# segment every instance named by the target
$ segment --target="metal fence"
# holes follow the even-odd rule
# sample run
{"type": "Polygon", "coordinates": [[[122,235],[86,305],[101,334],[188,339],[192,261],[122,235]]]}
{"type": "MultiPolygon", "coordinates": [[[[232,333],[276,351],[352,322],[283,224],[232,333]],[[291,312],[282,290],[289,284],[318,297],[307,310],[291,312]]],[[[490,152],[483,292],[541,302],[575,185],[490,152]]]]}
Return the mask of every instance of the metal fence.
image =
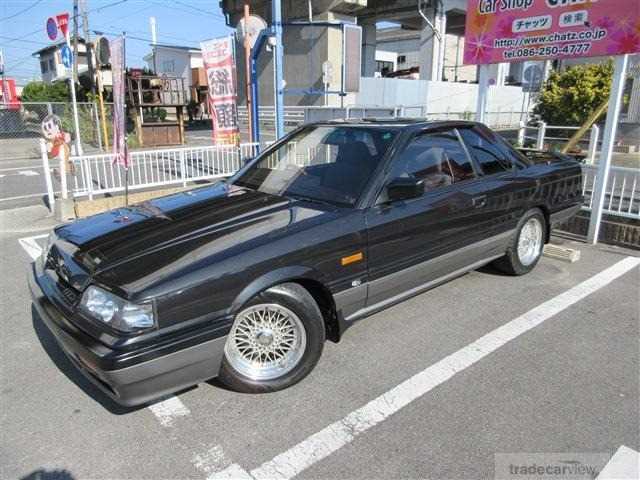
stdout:
{"type": "MultiPolygon", "coordinates": [[[[289,106],[284,108],[284,116],[285,126],[293,128],[310,121],[343,118],[363,118],[367,117],[398,118],[423,118],[429,120],[474,120],[475,114],[470,111],[453,111],[449,110],[438,112],[429,111],[429,105],[400,105],[394,106],[364,105],[350,105],[343,107],[303,106],[305,107],[289,106]]],[[[486,123],[494,129],[503,129],[518,128],[521,121],[528,118],[528,112],[517,110],[498,110],[486,112],[486,123]]],[[[261,127],[268,128],[275,124],[275,112],[273,107],[261,105],[259,114],[261,127]]],[[[248,123],[247,108],[241,105],[238,109],[240,123],[248,123]]]]}
{"type": "MultiPolygon", "coordinates": [[[[609,175],[607,182],[603,212],[610,215],[636,219],[640,219],[640,174],[640,169],[612,166],[609,175]]],[[[584,210],[591,211],[593,203],[593,197],[598,179],[598,167],[594,165],[583,165],[583,194],[585,198],[584,210]]]]}
{"type": "MultiPolygon", "coordinates": [[[[257,144],[247,143],[239,146],[223,146],[187,147],[157,150],[142,150],[130,152],[130,166],[128,170],[128,190],[136,190],[175,185],[185,185],[201,180],[209,180],[229,176],[236,172],[247,158],[254,156],[257,152],[257,144]]],[[[87,196],[90,200],[96,195],[125,191],[125,169],[113,163],[114,156],[110,154],[72,156],[76,174],[61,177],[61,196],[66,199],[69,193],[75,197],[87,196]]],[[[47,188],[51,192],[50,170],[46,150],[43,144],[41,154],[45,169],[47,188]]],[[[60,172],[65,167],[60,164],[60,172]]],[[[50,203],[54,200],[50,194],[50,203]]]]}
{"type": "MultiPolygon", "coordinates": [[[[38,158],[39,154],[39,140],[42,136],[41,127],[41,122],[47,115],[52,114],[59,116],[62,121],[63,129],[71,134],[72,138],[75,138],[72,108],[71,104],[67,102],[22,102],[17,109],[0,106],[0,159],[38,158]]],[[[81,143],[84,151],[95,151],[103,148],[103,140],[99,120],[99,111],[94,103],[78,102],[78,111],[81,143]]],[[[106,106],[107,122],[111,123],[111,107],[106,106]]]]}
{"type": "MultiPolygon", "coordinates": [[[[577,126],[569,126],[549,125],[542,121],[532,125],[526,125],[523,121],[519,127],[518,144],[521,146],[531,147],[541,150],[548,149],[553,150],[558,146],[566,144],[576,131],[582,128],[577,126]]],[[[593,125],[579,140],[575,146],[585,153],[585,162],[592,165],[595,161],[596,155],[602,141],[600,134],[600,129],[597,125],[593,125]]]]}

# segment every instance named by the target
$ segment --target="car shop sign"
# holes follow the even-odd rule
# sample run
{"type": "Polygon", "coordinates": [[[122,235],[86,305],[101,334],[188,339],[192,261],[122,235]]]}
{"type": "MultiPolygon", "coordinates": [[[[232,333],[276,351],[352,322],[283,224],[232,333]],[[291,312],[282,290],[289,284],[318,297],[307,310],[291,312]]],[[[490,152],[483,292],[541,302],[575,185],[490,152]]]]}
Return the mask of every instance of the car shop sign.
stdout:
{"type": "Polygon", "coordinates": [[[469,0],[466,23],[464,64],[483,64],[564,58],[620,55],[640,52],[640,0],[469,0]]]}

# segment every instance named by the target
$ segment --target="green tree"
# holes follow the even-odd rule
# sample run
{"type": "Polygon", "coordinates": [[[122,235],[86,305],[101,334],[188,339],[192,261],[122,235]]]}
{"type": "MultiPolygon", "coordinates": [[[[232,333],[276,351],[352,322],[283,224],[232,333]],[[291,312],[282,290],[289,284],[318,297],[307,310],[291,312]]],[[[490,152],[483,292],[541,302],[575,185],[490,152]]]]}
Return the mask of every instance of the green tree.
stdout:
{"type": "Polygon", "coordinates": [[[70,101],[70,94],[68,84],[65,82],[55,82],[50,84],[39,81],[31,81],[23,89],[21,97],[23,102],[66,102],[70,101]]]}
{"type": "Polygon", "coordinates": [[[534,113],[540,115],[543,121],[549,124],[558,125],[582,125],[595,110],[609,97],[613,71],[613,64],[609,63],[577,65],[560,72],[552,72],[540,95],[537,105],[534,109],[534,113]]]}

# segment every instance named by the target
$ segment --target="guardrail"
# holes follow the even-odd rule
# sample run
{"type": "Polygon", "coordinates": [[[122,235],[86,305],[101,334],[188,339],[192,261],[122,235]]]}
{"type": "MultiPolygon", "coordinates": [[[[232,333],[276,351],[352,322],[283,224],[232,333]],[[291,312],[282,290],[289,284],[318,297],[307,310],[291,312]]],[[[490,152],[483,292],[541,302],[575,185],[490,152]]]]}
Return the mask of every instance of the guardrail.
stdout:
{"type": "MultiPolygon", "coordinates": [[[[555,141],[565,143],[569,141],[571,135],[561,136],[551,136],[547,135],[548,130],[572,133],[580,129],[582,127],[574,126],[569,126],[549,125],[542,121],[534,125],[527,125],[523,122],[520,123],[518,138],[518,142],[519,146],[524,146],[528,143],[540,150],[549,149],[555,141]]],[[[586,156],[585,160],[587,164],[594,164],[600,140],[600,130],[597,125],[593,125],[589,131],[588,136],[584,136],[579,140],[578,145],[585,146],[586,156]]]]}
{"type": "MultiPolygon", "coordinates": [[[[611,166],[606,189],[604,207],[603,212],[610,215],[636,219],[640,219],[640,169],[611,166]]],[[[591,211],[593,201],[593,197],[598,178],[598,167],[593,165],[583,165],[583,194],[586,199],[582,210],[591,211]]]]}
{"type": "MultiPolygon", "coordinates": [[[[157,150],[143,150],[129,152],[130,160],[128,186],[129,190],[135,190],[180,184],[184,186],[195,181],[219,178],[231,175],[239,169],[245,159],[256,155],[258,144],[246,143],[236,147],[231,145],[192,147],[185,147],[157,150]]],[[[113,163],[114,154],[99,154],[97,155],[72,156],[71,160],[75,167],[75,175],[60,175],[62,198],[68,198],[69,191],[74,197],[88,196],[91,200],[95,195],[125,191],[125,169],[113,163]]],[[[42,158],[46,173],[50,175],[46,147],[42,144],[42,158]]],[[[64,164],[60,162],[60,172],[64,172],[64,164]]],[[[50,177],[46,182],[49,191],[50,177]]],[[[53,207],[51,194],[49,204],[53,207]]]]}
{"type": "MultiPolygon", "coordinates": [[[[428,105],[402,105],[392,106],[370,105],[359,105],[355,104],[343,107],[321,106],[306,106],[302,107],[288,106],[284,108],[284,117],[285,125],[295,127],[311,120],[335,118],[361,118],[365,117],[398,118],[424,118],[428,120],[472,120],[476,117],[472,111],[454,111],[448,110],[440,112],[428,112],[428,105]],[[330,116],[323,116],[327,111],[330,116]]],[[[504,110],[499,109],[486,112],[486,124],[495,129],[518,128],[521,120],[529,117],[527,112],[516,110],[504,110]]],[[[261,105],[259,114],[261,123],[267,125],[275,122],[275,111],[273,107],[261,105]]],[[[248,115],[246,107],[238,106],[239,120],[244,123],[248,122],[248,115]]]]}

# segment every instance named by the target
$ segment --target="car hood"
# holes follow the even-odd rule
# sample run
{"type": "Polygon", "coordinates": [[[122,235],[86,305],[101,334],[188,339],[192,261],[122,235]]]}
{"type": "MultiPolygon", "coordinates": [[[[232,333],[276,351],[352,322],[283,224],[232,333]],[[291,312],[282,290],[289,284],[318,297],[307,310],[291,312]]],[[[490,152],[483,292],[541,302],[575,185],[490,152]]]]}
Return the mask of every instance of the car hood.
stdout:
{"type": "Polygon", "coordinates": [[[57,238],[74,246],[73,258],[88,274],[83,284],[89,283],[91,277],[101,277],[109,284],[126,290],[142,286],[140,280],[151,275],[157,280],[160,275],[169,276],[186,267],[204,259],[208,259],[240,247],[247,249],[296,229],[305,228],[336,217],[337,211],[331,208],[313,207],[308,203],[220,183],[212,186],[171,195],[139,204],[106,212],[74,222],[56,229],[57,238]]]}

